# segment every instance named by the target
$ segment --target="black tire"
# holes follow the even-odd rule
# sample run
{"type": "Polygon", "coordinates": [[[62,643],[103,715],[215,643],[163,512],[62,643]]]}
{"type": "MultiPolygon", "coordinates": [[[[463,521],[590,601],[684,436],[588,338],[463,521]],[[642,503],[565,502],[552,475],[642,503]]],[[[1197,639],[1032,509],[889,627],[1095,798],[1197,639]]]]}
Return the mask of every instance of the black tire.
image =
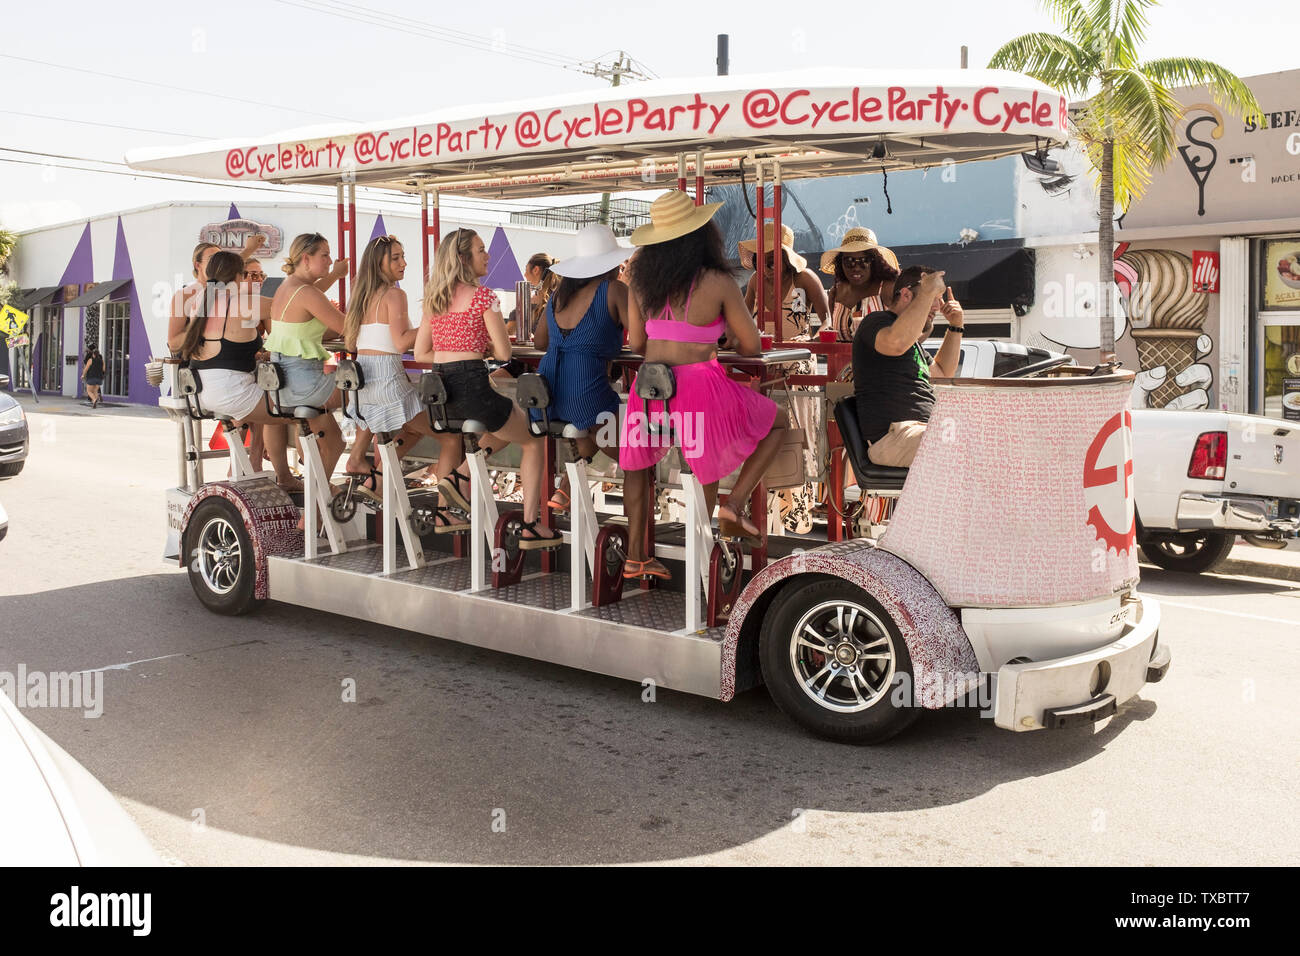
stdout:
{"type": "Polygon", "coordinates": [[[26,460],[22,461],[0,464],[0,478],[6,478],[15,477],[22,471],[26,460]]]}
{"type": "Polygon", "coordinates": [[[1148,561],[1166,570],[1193,573],[1198,573],[1212,570],[1226,560],[1236,541],[1236,533],[1220,531],[1196,531],[1179,533],[1166,533],[1146,532],[1140,542],[1142,553],[1148,561]]]}
{"type": "Polygon", "coordinates": [[[183,554],[189,558],[188,572],[191,585],[197,597],[211,611],[225,615],[242,615],[262,603],[254,598],[256,562],[250,537],[238,511],[230,502],[220,498],[209,498],[196,507],[186,527],[183,542],[183,554]]]}
{"type": "Polygon", "coordinates": [[[773,699],[782,712],[813,733],[833,740],[861,743],[880,743],[903,731],[919,716],[921,708],[912,701],[912,663],[900,631],[881,604],[860,588],[839,578],[823,578],[812,583],[792,582],[776,598],[765,619],[760,638],[759,654],[763,678],[773,699]],[[849,644],[854,660],[849,667],[826,663],[831,656],[813,649],[812,642],[796,640],[809,628],[829,638],[833,632],[840,639],[833,647],[849,644]],[[855,657],[859,649],[889,654],[888,661],[872,659],[865,663],[855,657]],[[903,706],[893,698],[900,680],[909,693],[903,706]],[[828,666],[832,667],[823,684],[816,675],[828,666]],[[857,610],[847,620],[835,611],[857,610]],[[821,703],[814,697],[816,689],[823,695],[821,703]],[[849,696],[856,686],[856,701],[849,696]]]}

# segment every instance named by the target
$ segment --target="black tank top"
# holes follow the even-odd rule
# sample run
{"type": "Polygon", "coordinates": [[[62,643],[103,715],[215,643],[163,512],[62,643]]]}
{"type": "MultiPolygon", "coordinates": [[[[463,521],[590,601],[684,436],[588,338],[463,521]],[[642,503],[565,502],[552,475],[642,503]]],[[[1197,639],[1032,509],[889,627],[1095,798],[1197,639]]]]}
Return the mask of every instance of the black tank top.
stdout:
{"type": "Polygon", "coordinates": [[[97,353],[90,357],[89,364],[87,371],[87,377],[98,377],[102,378],[104,375],[104,362],[102,354],[97,353]]]}
{"type": "Polygon", "coordinates": [[[209,359],[191,360],[190,367],[198,370],[211,369],[225,369],[239,372],[254,373],[256,366],[256,354],[262,350],[262,338],[260,334],[252,340],[245,342],[238,342],[230,340],[224,336],[224,322],[221,337],[217,339],[204,337],[205,342],[219,341],[220,345],[218,353],[209,359]]]}

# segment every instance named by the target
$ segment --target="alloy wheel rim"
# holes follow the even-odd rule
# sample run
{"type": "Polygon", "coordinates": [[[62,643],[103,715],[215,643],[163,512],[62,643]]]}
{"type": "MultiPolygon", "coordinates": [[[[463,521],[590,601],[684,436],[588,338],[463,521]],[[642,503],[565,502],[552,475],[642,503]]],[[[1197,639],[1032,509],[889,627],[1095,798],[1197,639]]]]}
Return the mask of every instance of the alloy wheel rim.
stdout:
{"type": "Polygon", "coordinates": [[[817,605],[802,615],[792,632],[789,643],[789,661],[793,675],[804,693],[820,707],[836,713],[857,713],[874,706],[888,694],[896,669],[896,657],[893,638],[878,616],[860,604],[845,600],[832,600],[817,605]]]}
{"type": "Polygon", "coordinates": [[[198,570],[207,588],[214,594],[224,595],[232,592],[238,583],[242,562],[242,550],[237,533],[229,521],[221,517],[209,519],[200,532],[198,546],[198,570]]]}

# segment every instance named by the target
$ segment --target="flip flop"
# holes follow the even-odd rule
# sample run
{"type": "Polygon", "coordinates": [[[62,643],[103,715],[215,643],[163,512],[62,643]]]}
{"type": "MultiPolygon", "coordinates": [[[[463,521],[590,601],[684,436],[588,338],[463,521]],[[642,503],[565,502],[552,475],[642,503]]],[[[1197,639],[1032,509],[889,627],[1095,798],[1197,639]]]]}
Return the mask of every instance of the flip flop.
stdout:
{"type": "Polygon", "coordinates": [[[547,507],[556,512],[564,512],[568,511],[571,505],[570,495],[562,489],[557,489],[547,503],[547,507]]]}
{"type": "Polygon", "coordinates": [[[761,546],[762,542],[761,536],[756,526],[752,529],[745,527],[744,521],[730,505],[723,504],[718,506],[718,515],[719,535],[724,538],[736,539],[755,547],[761,546]],[[730,517],[724,517],[724,511],[729,513],[730,517]]]}
{"type": "Polygon", "coordinates": [[[665,566],[655,558],[639,561],[628,559],[624,562],[623,579],[634,579],[655,578],[666,581],[671,580],[671,574],[665,566]]]}

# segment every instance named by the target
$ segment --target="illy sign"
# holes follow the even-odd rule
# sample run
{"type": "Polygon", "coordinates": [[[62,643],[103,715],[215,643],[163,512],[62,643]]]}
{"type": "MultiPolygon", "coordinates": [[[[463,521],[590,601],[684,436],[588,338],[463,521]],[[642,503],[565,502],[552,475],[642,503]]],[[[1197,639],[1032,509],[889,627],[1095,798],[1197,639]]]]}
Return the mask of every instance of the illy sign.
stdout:
{"type": "Polygon", "coordinates": [[[268,240],[259,252],[265,255],[272,255],[279,252],[283,247],[283,232],[279,227],[246,219],[239,218],[217,223],[211,223],[202,227],[199,234],[200,241],[213,243],[224,250],[235,251],[241,250],[252,235],[260,233],[268,240]]]}
{"type": "Polygon", "coordinates": [[[1193,281],[1194,291],[1202,293],[1219,293],[1219,253],[1215,251],[1194,251],[1192,255],[1193,265],[1193,281]]]}

